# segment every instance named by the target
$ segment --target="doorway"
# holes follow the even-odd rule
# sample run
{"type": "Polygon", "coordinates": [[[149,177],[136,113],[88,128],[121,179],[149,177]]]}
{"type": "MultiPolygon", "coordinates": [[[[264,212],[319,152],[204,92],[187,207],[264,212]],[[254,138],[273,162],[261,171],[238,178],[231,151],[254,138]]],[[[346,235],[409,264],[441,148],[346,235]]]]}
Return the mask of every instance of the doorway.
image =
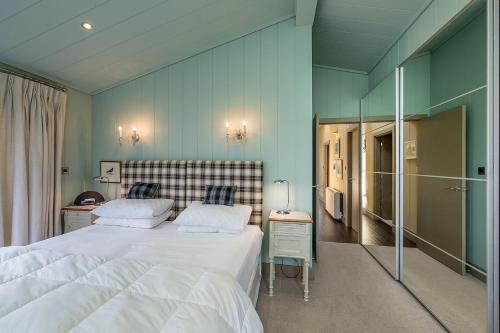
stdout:
{"type": "Polygon", "coordinates": [[[392,132],[374,137],[374,167],[375,175],[374,198],[374,213],[386,223],[392,226],[393,204],[393,165],[394,161],[393,156],[393,137],[392,132]]]}
{"type": "Polygon", "coordinates": [[[319,188],[317,207],[318,207],[316,229],[318,241],[349,243],[359,243],[358,237],[360,226],[359,219],[359,164],[359,123],[331,123],[329,124],[318,124],[318,139],[315,145],[315,151],[319,151],[318,164],[315,171],[319,176],[318,182],[319,188]]]}

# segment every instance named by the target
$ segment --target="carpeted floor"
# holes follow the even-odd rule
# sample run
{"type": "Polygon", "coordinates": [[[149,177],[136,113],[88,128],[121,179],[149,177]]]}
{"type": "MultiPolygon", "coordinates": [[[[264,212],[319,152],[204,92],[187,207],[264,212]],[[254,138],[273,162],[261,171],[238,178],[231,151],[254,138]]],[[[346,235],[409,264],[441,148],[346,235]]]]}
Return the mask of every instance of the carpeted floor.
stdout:
{"type": "MultiPolygon", "coordinates": [[[[487,332],[487,285],[470,274],[460,275],[423,252],[416,248],[408,248],[404,247],[403,277],[402,281],[444,324],[451,332],[487,332]]],[[[393,247],[379,246],[368,246],[371,253],[389,270],[394,271],[395,259],[395,251],[393,247]]]]}
{"type": "Polygon", "coordinates": [[[267,287],[268,275],[264,273],[257,308],[266,333],[325,332],[445,332],[442,327],[408,292],[405,288],[391,278],[375,260],[359,244],[346,244],[330,242],[319,242],[319,261],[314,268],[314,280],[310,281],[310,302],[304,302],[300,280],[281,277],[278,269],[275,284],[275,297],[267,296],[267,287]]]}

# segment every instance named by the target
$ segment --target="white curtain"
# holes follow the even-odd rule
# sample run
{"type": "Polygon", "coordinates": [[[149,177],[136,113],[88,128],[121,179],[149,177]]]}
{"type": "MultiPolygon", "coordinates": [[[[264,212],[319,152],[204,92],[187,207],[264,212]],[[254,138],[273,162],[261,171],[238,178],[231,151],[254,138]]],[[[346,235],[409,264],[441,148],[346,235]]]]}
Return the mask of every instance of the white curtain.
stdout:
{"type": "Polygon", "coordinates": [[[62,233],[59,221],[61,201],[61,171],[65,113],[66,107],[66,93],[38,83],[12,75],[0,73],[0,246],[29,244],[62,233]]]}

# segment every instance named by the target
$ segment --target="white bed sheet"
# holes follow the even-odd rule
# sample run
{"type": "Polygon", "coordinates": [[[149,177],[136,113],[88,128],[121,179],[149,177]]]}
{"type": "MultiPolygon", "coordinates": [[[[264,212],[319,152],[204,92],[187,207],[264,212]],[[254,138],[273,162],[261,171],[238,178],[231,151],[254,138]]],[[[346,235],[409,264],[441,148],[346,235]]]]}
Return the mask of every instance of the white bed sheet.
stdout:
{"type": "Polygon", "coordinates": [[[248,225],[241,234],[200,234],[182,233],[177,231],[178,226],[167,221],[152,229],[141,229],[116,226],[94,225],[43,241],[32,244],[31,247],[61,251],[67,253],[92,255],[113,258],[125,257],[149,261],[155,263],[172,263],[198,266],[217,269],[230,273],[239,283],[244,290],[248,290],[255,268],[256,259],[261,250],[263,234],[258,226],[248,225]]]}

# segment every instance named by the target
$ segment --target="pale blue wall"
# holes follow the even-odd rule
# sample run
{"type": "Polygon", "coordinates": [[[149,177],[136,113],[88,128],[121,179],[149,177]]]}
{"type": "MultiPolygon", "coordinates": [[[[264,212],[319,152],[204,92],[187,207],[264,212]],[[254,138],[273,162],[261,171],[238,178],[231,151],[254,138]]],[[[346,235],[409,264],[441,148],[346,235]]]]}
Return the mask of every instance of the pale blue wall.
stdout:
{"type": "Polygon", "coordinates": [[[370,88],[375,87],[380,82],[392,71],[419,48],[423,43],[433,35],[453,17],[463,9],[471,0],[433,0],[430,4],[387,52],[374,68],[369,72],[369,84],[370,88]]]}
{"type": "Polygon", "coordinates": [[[65,134],[63,150],[63,166],[70,167],[70,172],[66,175],[62,175],[62,184],[61,188],[62,194],[62,204],[65,205],[72,203],[75,198],[84,188],[84,183],[89,177],[91,153],[91,117],[92,109],[91,96],[72,89],[68,89],[67,106],[65,121],[65,134]]]}
{"type": "Polygon", "coordinates": [[[313,69],[313,113],[319,115],[320,119],[336,119],[359,118],[360,114],[360,100],[368,92],[368,76],[364,74],[329,68],[314,66],[313,69]]]}
{"type": "MultiPolygon", "coordinates": [[[[486,13],[483,12],[445,43],[431,53],[430,102],[432,106],[485,85],[487,81],[486,74],[486,13]]],[[[487,120],[486,87],[473,93],[437,108],[433,108],[431,113],[436,113],[447,110],[460,105],[466,105],[467,111],[467,177],[475,179],[485,179],[485,175],[478,175],[477,168],[486,166],[486,127],[487,120]]],[[[467,261],[486,270],[486,183],[478,181],[469,181],[467,185],[467,261]]]]}
{"type": "MultiPolygon", "coordinates": [[[[207,159],[264,160],[264,209],[265,221],[271,208],[281,208],[286,202],[285,188],[271,184],[274,179],[280,178],[289,179],[291,186],[291,207],[311,212],[312,200],[312,77],[311,54],[311,27],[295,27],[295,20],[291,19],[243,37],[92,97],[92,174],[98,174],[99,160],[149,159],[207,159]],[[246,144],[232,143],[226,145],[224,123],[228,121],[235,126],[243,120],[247,120],[249,137],[246,144]],[[137,126],[142,137],[138,145],[118,144],[117,125],[127,130],[133,125],[137,126]]],[[[268,243],[266,239],[263,251],[266,260],[268,243]]]]}
{"type": "Polygon", "coordinates": [[[371,121],[376,120],[395,120],[396,110],[396,99],[395,72],[392,72],[381,82],[368,93],[363,99],[362,107],[363,113],[363,120],[371,121]]]}

